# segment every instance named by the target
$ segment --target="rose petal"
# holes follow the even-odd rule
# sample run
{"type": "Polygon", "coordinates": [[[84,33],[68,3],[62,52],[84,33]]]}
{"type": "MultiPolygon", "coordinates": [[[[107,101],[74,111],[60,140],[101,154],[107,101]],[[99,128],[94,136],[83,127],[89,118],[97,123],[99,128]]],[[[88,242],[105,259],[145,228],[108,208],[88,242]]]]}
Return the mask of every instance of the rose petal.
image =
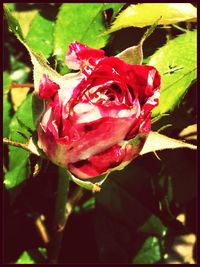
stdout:
{"type": "Polygon", "coordinates": [[[79,141],[72,143],[73,149],[68,151],[67,162],[75,162],[81,160],[86,159],[100,152],[105,150],[114,145],[125,138],[126,135],[129,130],[132,123],[132,118],[124,118],[126,119],[120,118],[117,119],[113,118],[103,118],[94,122],[86,124],[81,124],[76,126],[76,129],[79,134],[79,141]]]}
{"type": "Polygon", "coordinates": [[[42,79],[40,83],[39,90],[39,97],[42,99],[47,99],[51,97],[59,90],[59,86],[58,84],[54,82],[49,79],[48,75],[44,74],[42,79]]]}
{"type": "Polygon", "coordinates": [[[77,70],[81,68],[85,65],[89,65],[90,64],[95,65],[97,60],[104,57],[104,51],[91,48],[76,41],[73,41],[69,46],[69,51],[66,56],[66,62],[67,66],[71,69],[77,70]]]}
{"type": "Polygon", "coordinates": [[[124,147],[121,147],[121,146],[117,144],[112,147],[98,154],[91,157],[87,160],[83,160],[75,163],[73,164],[69,164],[69,170],[75,175],[80,178],[85,179],[92,177],[98,176],[115,167],[116,167],[125,161],[130,161],[134,156],[134,152],[133,147],[128,145],[124,147]]]}
{"type": "Polygon", "coordinates": [[[101,175],[103,173],[124,162],[128,162],[136,157],[139,153],[151,128],[151,111],[158,103],[160,84],[160,76],[154,67],[141,65],[130,65],[115,57],[108,58],[104,56],[104,51],[90,48],[77,42],[73,42],[69,47],[69,51],[66,57],[68,67],[75,69],[81,68],[80,73],[69,74],[52,82],[47,75],[43,77],[40,87],[40,97],[47,100],[45,101],[46,109],[38,127],[39,144],[50,160],[56,164],[65,168],[69,167],[70,171],[80,178],[89,178],[101,175]],[[134,139],[128,144],[126,140],[134,139]]]}

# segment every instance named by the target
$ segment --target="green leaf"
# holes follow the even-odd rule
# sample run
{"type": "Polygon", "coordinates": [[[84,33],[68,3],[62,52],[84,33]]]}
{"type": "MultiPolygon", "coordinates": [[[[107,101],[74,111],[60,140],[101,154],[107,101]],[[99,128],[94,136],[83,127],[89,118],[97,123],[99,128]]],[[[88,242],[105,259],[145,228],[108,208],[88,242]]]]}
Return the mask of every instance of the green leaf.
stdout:
{"type": "Polygon", "coordinates": [[[167,176],[167,186],[168,184],[167,189],[167,198],[170,203],[173,199],[173,191],[172,182],[172,178],[169,174],[169,176],[167,176]]]}
{"type": "Polygon", "coordinates": [[[9,74],[7,72],[3,72],[3,91],[4,95],[7,95],[9,91],[9,87],[11,83],[11,80],[9,74]]]}
{"type": "MultiPolygon", "coordinates": [[[[159,178],[159,179],[158,183],[160,188],[162,192],[163,198],[161,199],[160,200],[161,209],[162,211],[163,207],[168,209],[168,213],[170,210],[168,206],[173,200],[174,196],[174,189],[173,182],[172,182],[174,178],[170,175],[167,173],[163,173],[159,178]]],[[[170,157],[173,158],[173,155],[170,157]]],[[[183,187],[182,190],[184,191],[183,187]]],[[[189,169],[189,166],[188,167],[189,169]]]]}
{"type": "Polygon", "coordinates": [[[180,3],[176,4],[172,3],[142,3],[144,4],[131,5],[119,14],[117,18],[114,22],[112,26],[108,31],[109,33],[128,27],[143,27],[151,25],[160,17],[162,17],[158,24],[165,25],[177,23],[183,21],[196,21],[197,15],[197,10],[192,4],[188,3],[180,3]]]}
{"type": "Polygon", "coordinates": [[[137,254],[133,259],[132,263],[135,264],[152,264],[160,260],[161,256],[160,250],[159,241],[156,237],[150,236],[145,241],[142,247],[137,254]]]}
{"type": "Polygon", "coordinates": [[[16,11],[12,12],[13,16],[15,16],[19,23],[21,27],[24,38],[25,36],[25,39],[29,31],[32,21],[38,12],[38,10],[33,9],[35,10],[18,11],[16,11]]]}
{"type": "Polygon", "coordinates": [[[39,14],[37,14],[33,20],[28,33],[26,40],[27,45],[35,51],[40,52],[47,58],[50,56],[53,50],[53,35],[54,23],[51,21],[43,17],[39,14]]]}
{"type": "Polygon", "coordinates": [[[111,8],[118,10],[123,5],[118,3],[114,4],[96,3],[66,3],[61,6],[58,14],[54,32],[55,38],[55,44],[54,53],[58,61],[59,59],[64,66],[65,59],[65,54],[67,53],[69,44],[74,41],[78,41],[94,48],[101,48],[103,47],[108,43],[109,35],[102,34],[105,32],[105,27],[103,22],[103,18],[102,11],[106,9],[111,8]]]}
{"type": "Polygon", "coordinates": [[[138,230],[139,232],[144,233],[149,235],[153,235],[159,237],[163,237],[166,233],[167,229],[163,224],[159,218],[153,214],[152,214],[145,223],[140,226],[138,230]]]}
{"type": "Polygon", "coordinates": [[[95,199],[93,195],[92,197],[91,197],[87,200],[81,205],[81,208],[86,210],[87,209],[91,209],[95,208],[95,199]]]}
{"type": "Polygon", "coordinates": [[[4,96],[3,101],[3,135],[4,137],[8,137],[9,135],[9,126],[11,118],[10,115],[11,105],[8,99],[8,97],[4,96]]]}
{"type": "Polygon", "coordinates": [[[167,137],[167,136],[160,134],[156,132],[151,131],[149,134],[144,146],[141,152],[140,151],[140,155],[143,155],[150,152],[167,149],[183,148],[187,148],[195,150],[197,149],[197,147],[191,144],[183,142],[182,141],[167,137]]]}
{"type": "Polygon", "coordinates": [[[30,74],[31,69],[27,65],[23,63],[14,56],[11,53],[10,57],[10,61],[11,71],[10,77],[12,81],[12,82],[21,83],[26,83],[28,78],[30,74]]]}
{"type": "Polygon", "coordinates": [[[116,16],[119,12],[122,7],[123,7],[124,3],[104,3],[104,10],[111,9],[113,10],[113,14],[111,20],[112,21],[114,20],[116,16]]]}
{"type": "Polygon", "coordinates": [[[47,249],[43,247],[39,247],[37,248],[36,248],[24,251],[20,256],[16,262],[16,264],[35,264],[40,263],[44,264],[46,262],[47,258],[47,249]]]}
{"type": "Polygon", "coordinates": [[[16,3],[6,3],[6,4],[10,11],[14,11],[16,8],[16,3]]]}
{"type": "MultiPolygon", "coordinates": [[[[146,235],[146,234],[139,232],[140,227],[153,216],[155,209],[155,196],[151,186],[150,172],[143,164],[139,165],[139,161],[136,161],[129,164],[126,169],[126,172],[114,172],[110,174],[109,179],[106,180],[100,193],[95,194],[96,202],[95,208],[96,214],[95,223],[97,244],[99,248],[99,255],[104,262],[130,262],[130,253],[136,253],[139,249],[146,235]]],[[[155,231],[153,227],[150,224],[151,230],[155,231]]]]}
{"type": "Polygon", "coordinates": [[[159,102],[159,106],[153,109],[152,116],[154,117],[168,112],[172,112],[181,101],[188,89],[192,82],[196,79],[197,59],[197,34],[196,30],[191,32],[185,33],[168,42],[168,43],[159,49],[151,58],[148,64],[156,67],[161,75],[161,93],[159,102]]]}
{"type": "MultiPolygon", "coordinates": [[[[7,189],[11,189],[20,184],[29,177],[30,173],[29,162],[29,153],[26,151],[17,147],[9,146],[9,169],[5,176],[5,178],[4,183],[7,189]]],[[[32,96],[30,94],[17,111],[11,121],[10,126],[10,136],[11,140],[19,141],[20,142],[24,142],[24,140],[22,136],[17,133],[17,129],[24,133],[27,137],[31,134],[19,124],[18,118],[25,125],[33,130],[34,130],[34,126],[32,120],[31,100],[32,96]]]]}
{"type": "Polygon", "coordinates": [[[198,179],[196,171],[197,167],[196,154],[192,151],[188,150],[188,151],[179,149],[174,153],[168,150],[161,154],[162,163],[165,167],[161,175],[163,175],[159,179],[159,187],[161,188],[162,196],[163,196],[161,205],[166,211],[170,211],[169,207],[170,207],[171,202],[175,203],[179,203],[182,205],[186,205],[196,197],[197,191],[196,192],[197,179],[198,179]]]}
{"type": "Polygon", "coordinates": [[[28,152],[22,150],[17,148],[11,148],[10,151],[10,158],[12,161],[13,168],[12,168],[5,174],[5,178],[4,182],[6,189],[11,189],[20,184],[29,177],[30,173],[30,171],[27,165],[29,156],[28,152]],[[12,153],[12,157],[11,155],[12,153]],[[14,162],[15,160],[15,164],[14,162]]]}
{"type": "Polygon", "coordinates": [[[3,72],[3,135],[4,137],[8,137],[9,136],[9,132],[10,116],[11,104],[8,98],[9,87],[11,82],[9,75],[7,72],[3,72]]]}
{"type": "Polygon", "coordinates": [[[32,112],[32,96],[30,93],[23,102],[15,114],[13,118],[10,126],[11,130],[12,131],[16,131],[14,130],[19,129],[20,131],[21,127],[19,125],[18,118],[27,128],[28,126],[31,130],[35,130],[34,123],[33,125],[32,112]]]}
{"type": "Polygon", "coordinates": [[[17,20],[11,13],[8,8],[4,5],[5,14],[10,28],[15,35],[24,46],[25,46],[29,53],[31,58],[32,63],[34,67],[33,71],[34,85],[35,90],[38,92],[39,88],[40,81],[43,76],[44,73],[49,75],[50,79],[54,80],[60,76],[55,70],[50,67],[46,59],[43,55],[44,54],[36,52],[27,45],[21,33],[22,31],[20,26],[17,20]]]}
{"type": "MultiPolygon", "coordinates": [[[[5,11],[8,22],[9,25],[15,35],[19,40],[26,48],[28,51],[30,55],[33,66],[33,71],[34,87],[36,94],[39,90],[39,85],[42,78],[44,74],[47,74],[51,80],[55,81],[55,79],[62,77],[55,70],[50,67],[46,59],[43,55],[43,54],[36,52],[27,45],[23,39],[23,37],[16,30],[16,29],[15,25],[18,24],[17,28],[21,33],[21,29],[19,24],[17,21],[7,8],[5,6],[5,11]]],[[[43,101],[42,101],[36,97],[33,98],[33,104],[32,102],[34,112],[33,113],[33,119],[35,124],[36,124],[38,117],[43,109],[43,101]]]]}
{"type": "Polygon", "coordinates": [[[20,256],[16,262],[16,264],[34,264],[35,262],[34,260],[31,256],[28,251],[24,251],[20,256]]]}
{"type": "Polygon", "coordinates": [[[11,31],[14,33],[19,40],[23,41],[24,39],[22,32],[21,26],[20,25],[18,21],[11,13],[6,4],[3,5],[6,18],[11,31]]]}

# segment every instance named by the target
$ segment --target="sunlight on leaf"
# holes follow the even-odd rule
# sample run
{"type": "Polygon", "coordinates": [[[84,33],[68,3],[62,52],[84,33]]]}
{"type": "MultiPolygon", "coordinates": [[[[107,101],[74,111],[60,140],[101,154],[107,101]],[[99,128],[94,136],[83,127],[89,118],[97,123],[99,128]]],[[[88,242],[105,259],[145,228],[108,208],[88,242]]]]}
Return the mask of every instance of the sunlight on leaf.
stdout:
{"type": "Polygon", "coordinates": [[[41,53],[47,58],[50,56],[53,50],[53,35],[54,23],[51,21],[45,18],[39,14],[37,14],[34,18],[30,27],[28,34],[26,38],[26,42],[29,46],[32,49],[36,52],[40,52],[41,53]]]}
{"type": "Polygon", "coordinates": [[[16,18],[18,21],[22,29],[23,35],[26,39],[26,37],[28,33],[32,22],[35,16],[37,15],[38,11],[39,10],[28,10],[26,11],[15,11],[12,13],[15,18],[16,16],[16,18]]]}
{"type": "Polygon", "coordinates": [[[192,124],[194,125],[190,125],[185,128],[179,133],[179,137],[186,140],[197,140],[197,124],[192,124]]]}
{"type": "Polygon", "coordinates": [[[148,64],[153,66],[157,68],[161,75],[161,89],[160,94],[159,106],[153,109],[152,116],[155,117],[160,115],[174,110],[181,101],[187,91],[189,87],[196,78],[197,72],[197,31],[192,31],[181,35],[171,40],[165,45],[159,49],[152,55],[148,64]]]}
{"type": "Polygon", "coordinates": [[[11,90],[11,98],[13,106],[13,110],[14,108],[15,112],[26,98],[27,94],[30,89],[29,87],[17,87],[19,88],[15,88],[11,90]]]}
{"type": "Polygon", "coordinates": [[[197,17],[197,10],[192,4],[188,3],[176,3],[178,4],[172,3],[141,3],[143,4],[131,5],[128,7],[118,15],[112,26],[108,31],[109,33],[128,27],[143,27],[151,25],[156,21],[161,15],[162,17],[158,24],[163,25],[174,24],[183,21],[196,21],[197,17]]]}
{"type": "Polygon", "coordinates": [[[183,142],[182,141],[167,137],[167,136],[156,133],[158,132],[153,132],[151,131],[140,154],[141,155],[143,155],[147,153],[159,150],[169,149],[182,148],[187,148],[195,150],[197,149],[197,147],[191,144],[183,142]]]}
{"type": "Polygon", "coordinates": [[[166,265],[167,264],[196,264],[193,254],[194,254],[194,248],[196,240],[196,235],[192,233],[188,233],[188,234],[176,236],[173,241],[172,247],[171,248],[169,252],[164,255],[166,265]]]}

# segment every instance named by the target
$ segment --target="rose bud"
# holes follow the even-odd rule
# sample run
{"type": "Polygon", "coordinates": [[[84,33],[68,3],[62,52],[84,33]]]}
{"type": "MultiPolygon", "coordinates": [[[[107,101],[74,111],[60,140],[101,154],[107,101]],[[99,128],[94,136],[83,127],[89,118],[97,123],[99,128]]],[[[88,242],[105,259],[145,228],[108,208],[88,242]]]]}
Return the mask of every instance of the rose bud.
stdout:
{"type": "Polygon", "coordinates": [[[131,65],[124,62],[117,57],[106,57],[103,50],[98,50],[90,48],[77,42],[72,42],[69,47],[69,51],[66,57],[67,66],[73,69],[80,70],[79,72],[66,75],[53,81],[49,79],[48,75],[44,74],[43,78],[40,83],[38,97],[44,101],[44,109],[37,124],[38,138],[38,142],[39,146],[53,163],[67,169],[78,178],[85,179],[92,178],[111,171],[121,164],[124,166],[138,156],[151,129],[151,110],[158,105],[158,101],[160,88],[160,76],[158,72],[154,67],[146,65],[131,65]]]}

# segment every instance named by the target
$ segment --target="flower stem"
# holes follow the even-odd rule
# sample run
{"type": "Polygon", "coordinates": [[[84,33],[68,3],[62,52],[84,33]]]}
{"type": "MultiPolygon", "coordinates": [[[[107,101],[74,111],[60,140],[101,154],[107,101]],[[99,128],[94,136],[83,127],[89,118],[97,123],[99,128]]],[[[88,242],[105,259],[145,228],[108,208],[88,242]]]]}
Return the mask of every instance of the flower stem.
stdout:
{"type": "Polygon", "coordinates": [[[54,217],[51,241],[48,248],[48,255],[49,263],[57,263],[60,251],[64,230],[67,220],[68,216],[68,212],[66,204],[67,202],[67,197],[69,186],[69,180],[66,174],[63,169],[59,168],[59,174],[58,181],[57,194],[55,206],[55,213],[54,217]]]}
{"type": "Polygon", "coordinates": [[[55,208],[55,213],[53,225],[53,231],[50,243],[48,249],[48,255],[49,263],[57,263],[60,252],[64,232],[67,221],[70,215],[73,210],[73,208],[77,202],[82,196],[83,192],[82,188],[80,188],[68,199],[67,194],[68,196],[69,184],[69,178],[67,174],[66,170],[59,168],[59,177],[58,184],[56,201],[55,208]]]}

